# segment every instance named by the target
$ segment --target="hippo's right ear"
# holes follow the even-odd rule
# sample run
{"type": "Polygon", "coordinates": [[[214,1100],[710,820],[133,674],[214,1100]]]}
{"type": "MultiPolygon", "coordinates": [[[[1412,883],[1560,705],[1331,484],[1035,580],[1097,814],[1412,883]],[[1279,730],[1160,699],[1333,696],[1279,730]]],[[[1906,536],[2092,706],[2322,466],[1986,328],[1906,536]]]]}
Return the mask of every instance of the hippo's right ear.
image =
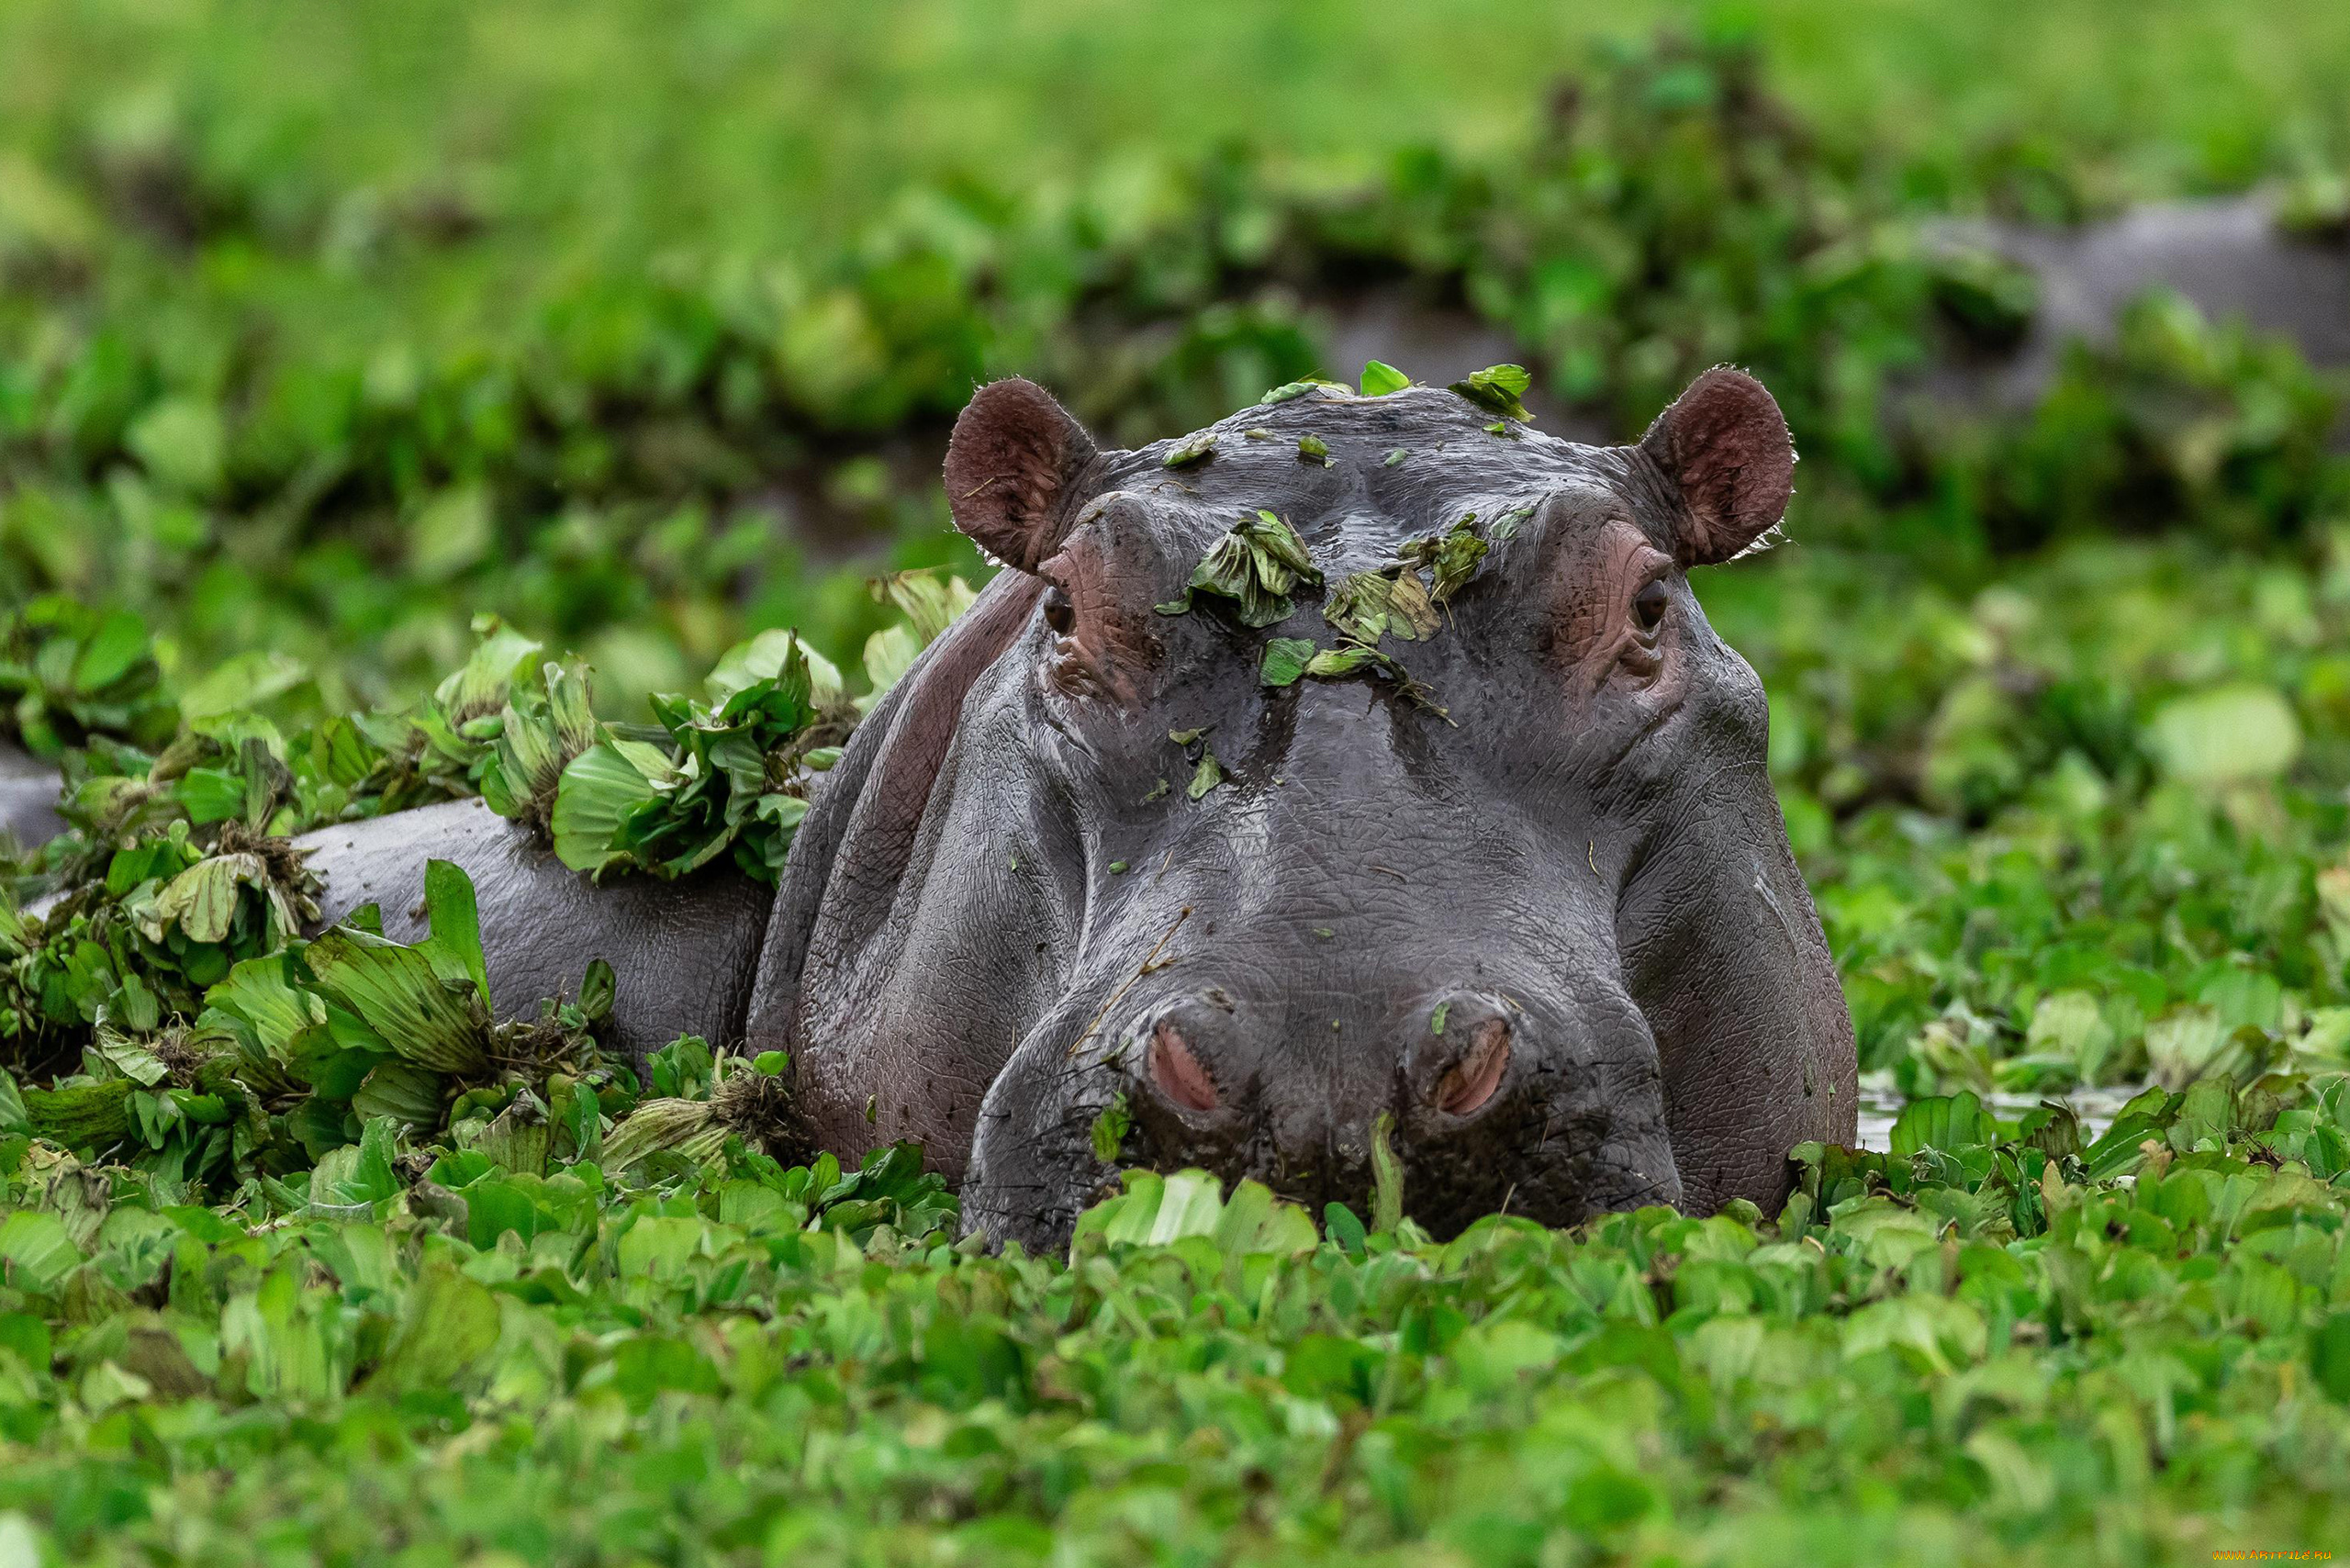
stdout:
{"type": "Polygon", "coordinates": [[[1091,436],[1040,386],[1014,377],[980,387],[957,422],[945,461],[945,481],[956,526],[989,554],[1014,567],[1030,572],[1059,548],[1067,486],[1098,452],[1091,436]]]}
{"type": "Polygon", "coordinates": [[[1686,510],[1677,531],[1676,552],[1684,566],[1718,563],[1733,557],[1782,520],[1791,495],[1796,455],[1786,424],[1772,395],[1754,378],[1730,366],[1718,366],[1701,375],[1653,423],[1639,445],[1676,487],[1686,510]]]}

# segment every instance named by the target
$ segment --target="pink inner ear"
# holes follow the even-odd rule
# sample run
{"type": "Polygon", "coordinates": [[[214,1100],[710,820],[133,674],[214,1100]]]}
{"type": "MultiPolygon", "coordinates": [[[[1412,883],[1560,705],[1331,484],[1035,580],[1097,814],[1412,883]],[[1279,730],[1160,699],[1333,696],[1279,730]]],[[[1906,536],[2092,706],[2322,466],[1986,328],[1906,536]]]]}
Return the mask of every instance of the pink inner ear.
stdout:
{"type": "Polygon", "coordinates": [[[1704,373],[1659,419],[1641,442],[1641,449],[1676,481],[1688,512],[1678,554],[1685,565],[1710,564],[1733,556],[1783,518],[1791,493],[1795,453],[1783,416],[1768,391],[1746,373],[1724,366],[1704,373]]]}
{"type": "Polygon", "coordinates": [[[1090,436],[1041,386],[1015,377],[980,388],[957,420],[946,457],[944,479],[956,526],[989,553],[1019,569],[1031,571],[1057,547],[1062,493],[1070,478],[1097,450],[1090,436]]]}

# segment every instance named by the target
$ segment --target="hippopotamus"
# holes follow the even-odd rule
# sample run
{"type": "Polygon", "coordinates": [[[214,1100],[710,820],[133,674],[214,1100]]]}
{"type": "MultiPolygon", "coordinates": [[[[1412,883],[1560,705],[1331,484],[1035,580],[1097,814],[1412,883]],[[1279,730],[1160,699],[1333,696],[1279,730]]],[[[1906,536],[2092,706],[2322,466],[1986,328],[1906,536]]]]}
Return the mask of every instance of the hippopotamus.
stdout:
{"type": "Polygon", "coordinates": [[[794,1140],[851,1157],[909,1137],[960,1191],[972,1230],[1052,1246],[1125,1166],[1201,1167],[1305,1201],[1361,1203],[1391,1155],[1407,1213],[1439,1235],[1500,1210],[1558,1225],[1638,1204],[1777,1204],[1794,1144],[1854,1138],[1857,1058],[1839,980],[1768,779],[1762,684],[1707,623],[1690,577],[1765,543],[1789,502],[1796,454],[1775,402],[1751,376],[1726,367],[1701,375],[1636,444],[1597,447],[1552,437],[1456,391],[1416,386],[1367,398],[1323,384],[1139,451],[1103,450],[1042,387],[1017,378],[980,387],[953,430],[944,470],[954,522],[1004,568],[859,725],[801,823],[777,889],[715,867],[677,883],[622,878],[599,889],[478,802],[442,804],[307,834],[328,921],[373,901],[393,937],[420,935],[425,859],[454,859],[475,878],[497,1005],[524,1010],[605,957],[619,974],[613,1044],[639,1055],[686,1031],[742,1052],[789,1052],[794,1140]],[[1266,549],[1247,599],[1201,589],[1209,555],[1266,549]],[[1363,622],[1365,584],[1389,614],[1363,622]]]}
{"type": "Polygon", "coordinates": [[[980,388],[953,431],[945,473],[955,523],[1006,568],[861,727],[794,841],[741,1025],[747,1049],[788,1049],[808,1134],[836,1150],[914,1137],[959,1190],[973,1227],[1040,1244],[1063,1237],[1119,1162],[1200,1166],[1310,1201],[1360,1200],[1384,1138],[1414,1217],[1441,1232],[1501,1209],[1555,1224],[1652,1202],[1706,1212],[1739,1197],[1774,1205],[1786,1192],[1791,1145],[1854,1137],[1856,1051],[1838,979],[1768,779],[1762,685],[1707,624],[1688,575],[1753,548],[1783,518],[1796,456],[1776,404],[1752,377],[1725,367],[1701,375],[1635,445],[1596,448],[1546,436],[1449,389],[1360,397],[1326,386],[1138,451],[1103,451],[1041,387],[1019,379],[980,388]],[[1277,684],[1306,646],[1338,653],[1343,589],[1467,538],[1405,642],[1277,684]],[[1246,519],[1279,520],[1305,555],[1291,593],[1240,607],[1194,592],[1204,558],[1246,519]],[[1112,1162],[1098,1145],[1104,1116],[1126,1129],[1112,1162]]]}
{"type": "Polygon", "coordinates": [[[1139,451],[1104,451],[1039,386],[1015,379],[980,388],[953,431],[945,472],[955,523],[1005,567],[859,727],[801,826],[771,903],[731,872],[595,893],[478,806],[445,806],[312,835],[333,909],[373,897],[400,935],[428,854],[465,863],[480,885],[491,975],[525,974],[499,1001],[520,1005],[602,951],[621,971],[619,1027],[639,1047],[685,1027],[747,1051],[789,1051],[799,1137],[846,1155],[911,1137],[962,1192],[968,1224],[998,1238],[1050,1245],[1123,1165],[1199,1166],[1313,1202],[1363,1198],[1377,1140],[1388,1140],[1410,1214],[1438,1232],[1501,1209],[1559,1224],[1639,1204],[1777,1203],[1793,1144],[1854,1137],[1856,1052],[1837,976],[1769,783],[1762,683],[1708,626],[1688,575],[1752,548],[1783,517],[1795,456],[1776,405],[1754,379],[1726,368],[1701,376],[1636,445],[1595,448],[1547,436],[1446,389],[1362,398],[1326,386],[1139,451]],[[1410,634],[1351,666],[1269,685],[1271,645],[1341,652],[1331,610],[1360,573],[1390,584],[1427,559],[1438,564],[1410,634]],[[1238,521],[1270,518],[1304,555],[1288,593],[1249,608],[1184,589],[1238,521]]]}

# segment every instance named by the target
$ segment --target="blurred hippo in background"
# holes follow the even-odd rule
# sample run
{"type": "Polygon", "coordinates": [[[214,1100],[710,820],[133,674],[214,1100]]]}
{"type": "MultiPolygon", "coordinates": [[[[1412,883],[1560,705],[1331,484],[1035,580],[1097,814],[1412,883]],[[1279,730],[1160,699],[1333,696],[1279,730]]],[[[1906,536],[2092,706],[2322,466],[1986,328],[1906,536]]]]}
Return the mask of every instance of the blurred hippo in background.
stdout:
{"type": "Polygon", "coordinates": [[[2069,343],[2106,345],[2126,307],[2150,291],[2165,290],[2180,295],[2213,323],[2239,322],[2255,332],[2286,340],[2319,368],[2350,366],[2350,235],[2294,235],[2281,226],[2272,199],[2256,194],[2219,200],[2154,204],[2075,229],[2058,230],[2014,223],[1964,222],[1941,226],[1928,236],[1934,244],[1987,250],[2031,273],[2039,295],[2028,333],[2013,351],[1938,381],[1938,389],[2006,408],[2029,408],[2053,382],[2069,343]]]}

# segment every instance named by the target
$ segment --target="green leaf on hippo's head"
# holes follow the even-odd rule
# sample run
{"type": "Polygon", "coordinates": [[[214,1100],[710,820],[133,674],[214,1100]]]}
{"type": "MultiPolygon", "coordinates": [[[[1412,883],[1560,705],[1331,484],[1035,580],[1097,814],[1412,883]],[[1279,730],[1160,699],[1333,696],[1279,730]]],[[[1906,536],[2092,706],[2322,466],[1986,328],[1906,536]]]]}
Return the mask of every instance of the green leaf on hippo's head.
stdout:
{"type": "Polygon", "coordinates": [[[1287,521],[1270,511],[1259,510],[1248,515],[1211,545],[1191,576],[1181,598],[1155,607],[1163,615],[1188,613],[1200,594],[1224,599],[1236,606],[1236,617],[1245,627],[1262,628],[1284,619],[1294,608],[1290,594],[1300,586],[1320,586],[1322,575],[1304,543],[1287,521]]]}
{"type": "Polygon", "coordinates": [[[1324,618],[1349,640],[1372,645],[1388,634],[1405,642],[1424,640],[1440,629],[1441,620],[1415,568],[1408,564],[1382,570],[1352,574],[1337,584],[1324,606],[1324,618]]]}
{"type": "Polygon", "coordinates": [[[1297,448],[1301,460],[1318,463],[1325,466],[1333,465],[1334,462],[1326,441],[1320,436],[1310,433],[1298,438],[1297,448]]]}
{"type": "Polygon", "coordinates": [[[1205,431],[1189,438],[1171,448],[1161,459],[1162,466],[1169,469],[1178,469],[1198,465],[1212,456],[1218,442],[1218,435],[1213,431],[1205,431]]]}
{"type": "Polygon", "coordinates": [[[1270,390],[1259,399],[1259,406],[1273,405],[1295,399],[1319,387],[1347,390],[1341,384],[1320,376],[1311,376],[1283,384],[1270,390]]]}
{"type": "Polygon", "coordinates": [[[1473,577],[1491,548],[1477,528],[1477,513],[1470,512],[1441,532],[1418,537],[1404,544],[1401,553],[1404,562],[1430,569],[1432,580],[1427,595],[1433,605],[1441,606],[1473,577]]]}
{"type": "Polygon", "coordinates": [[[1367,667],[1383,668],[1390,661],[1374,647],[1360,644],[1348,644],[1337,648],[1319,651],[1306,663],[1304,674],[1318,678],[1337,678],[1356,673],[1367,667]]]}
{"type": "Polygon", "coordinates": [[[1267,642],[1260,668],[1260,683],[1267,687],[1279,688],[1290,686],[1301,678],[1314,652],[1314,644],[1310,640],[1275,637],[1267,642]]]}
{"type": "Polygon", "coordinates": [[[1192,778],[1186,789],[1187,799],[1197,802],[1214,789],[1227,782],[1225,771],[1213,752],[1203,747],[1192,778]]]}
{"type": "Polygon", "coordinates": [[[1508,418],[1525,421],[1533,419],[1520,399],[1531,384],[1531,373],[1523,366],[1505,364],[1487,367],[1450,385],[1449,389],[1480,406],[1508,418]]]}
{"type": "Polygon", "coordinates": [[[1363,365],[1360,379],[1360,395],[1367,398],[1380,397],[1408,388],[1411,385],[1410,378],[1394,367],[1378,360],[1370,360],[1363,365]]]}

